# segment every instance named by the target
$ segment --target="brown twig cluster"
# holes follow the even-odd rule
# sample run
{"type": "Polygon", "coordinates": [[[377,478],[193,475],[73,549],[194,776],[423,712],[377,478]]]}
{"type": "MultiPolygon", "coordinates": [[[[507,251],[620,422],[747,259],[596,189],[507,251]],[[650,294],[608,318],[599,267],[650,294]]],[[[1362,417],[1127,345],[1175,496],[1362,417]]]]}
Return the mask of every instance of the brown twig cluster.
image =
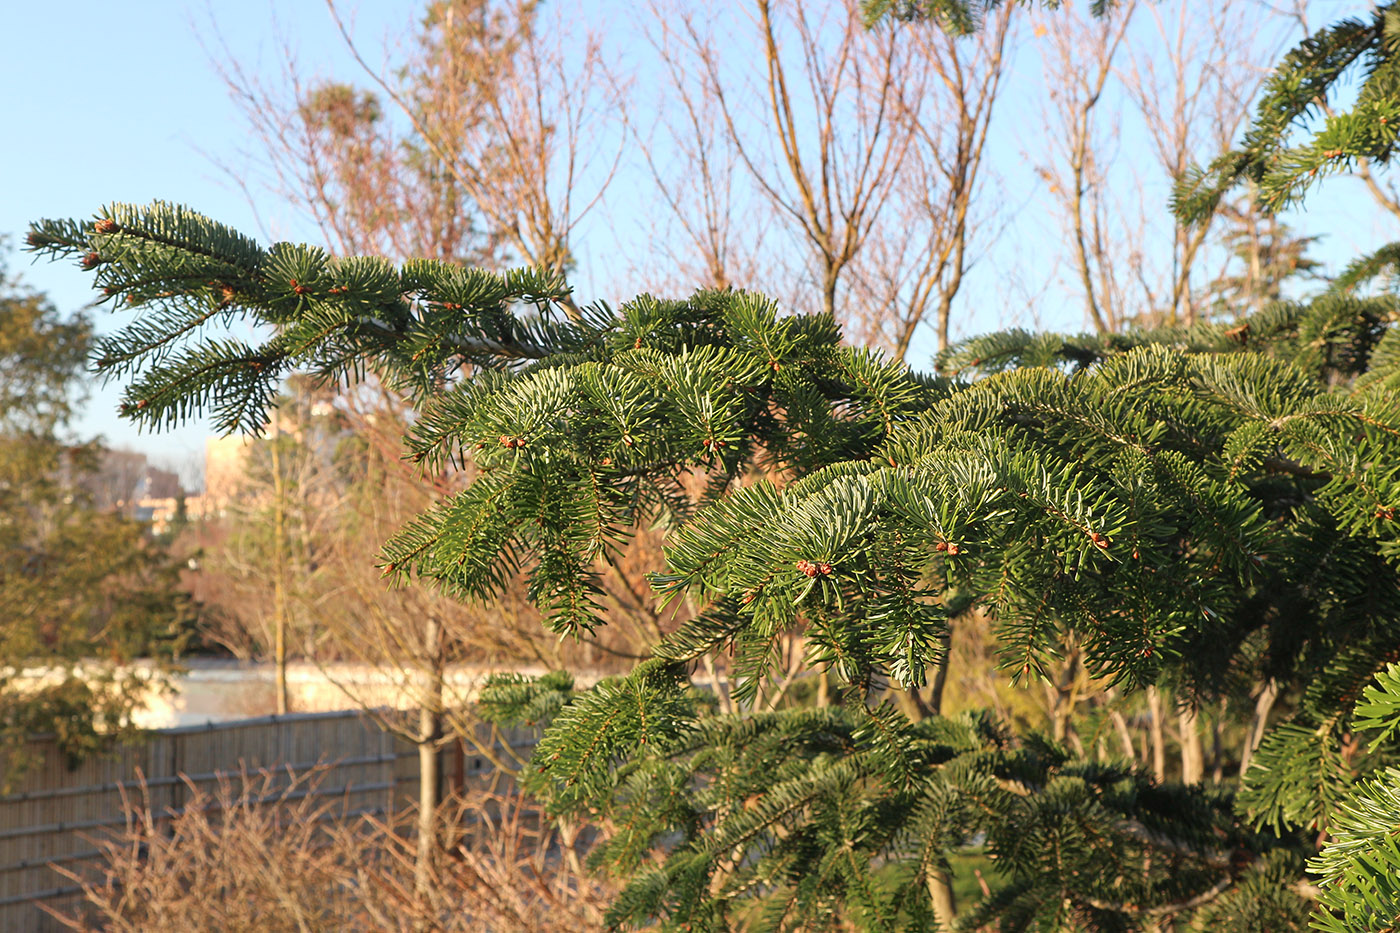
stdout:
{"type": "Polygon", "coordinates": [[[98,843],[105,857],[97,870],[75,871],[56,864],[54,869],[83,887],[83,901],[76,909],[49,911],[70,929],[138,933],[187,933],[195,930],[305,933],[363,931],[499,931],[503,933],[577,933],[598,928],[605,893],[595,881],[576,874],[577,861],[526,800],[515,794],[473,792],[447,800],[438,809],[442,824],[452,828],[452,840],[423,879],[411,831],[417,816],[409,810],[391,815],[349,809],[343,797],[322,787],[323,770],[300,773],[266,771],[225,780],[212,792],[192,784],[185,808],[173,814],[153,811],[146,793],[128,804],[126,829],[98,843]]]}

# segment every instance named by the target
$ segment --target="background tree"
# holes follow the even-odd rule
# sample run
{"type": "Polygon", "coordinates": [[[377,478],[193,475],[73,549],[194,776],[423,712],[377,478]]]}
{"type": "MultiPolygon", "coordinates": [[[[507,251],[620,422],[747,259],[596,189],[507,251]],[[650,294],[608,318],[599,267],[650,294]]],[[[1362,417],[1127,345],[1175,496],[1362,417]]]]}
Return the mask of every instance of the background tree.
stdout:
{"type": "Polygon", "coordinates": [[[5,775],[24,766],[18,750],[32,732],[53,732],[65,753],[75,758],[99,749],[107,736],[129,731],[153,675],[112,665],[143,656],[169,660],[182,646],[192,620],[192,606],[179,589],[179,565],[150,538],[144,526],[119,513],[93,509],[82,482],[99,467],[102,450],[96,443],[78,443],[65,433],[81,388],[80,376],[89,346],[90,324],[82,314],[65,318],[44,298],[0,271],[0,743],[4,744],[5,775]]]}
{"type": "Polygon", "coordinates": [[[988,139],[1011,38],[1013,7],[1009,3],[989,17],[972,39],[931,26],[904,30],[901,40],[911,43],[913,56],[925,66],[906,73],[899,87],[899,122],[914,134],[888,201],[856,261],[855,310],[848,330],[862,343],[886,347],[897,360],[905,357],[921,324],[931,313],[937,350],[945,350],[950,342],[953,305],[973,259],[995,239],[997,230],[992,208],[982,202],[983,175],[988,139]]]}
{"type": "Polygon", "coordinates": [[[820,312],[839,317],[850,313],[845,301],[851,264],[862,249],[888,197],[912,141],[914,121],[902,119],[901,106],[908,107],[915,94],[900,95],[902,81],[919,87],[926,66],[893,29],[863,30],[854,3],[836,7],[759,0],[751,10],[753,71],[735,73],[723,59],[733,41],[693,31],[689,37],[730,141],[751,178],[773,206],[790,239],[803,254],[820,312]],[[752,129],[749,101],[763,101],[756,134],[752,129]]]}
{"type": "Polygon", "coordinates": [[[425,257],[485,263],[525,262],[566,276],[574,264],[570,239],[578,224],[600,204],[622,152],[618,82],[605,70],[596,37],[588,36],[582,44],[565,40],[575,27],[554,11],[542,20],[534,2],[497,4],[486,0],[439,0],[428,5],[406,60],[386,72],[370,65],[332,3],[334,22],[371,88],[305,80],[289,54],[283,89],[269,88],[233,61],[224,77],[262,144],[254,158],[268,168],[272,189],[312,214],[328,246],[339,254],[372,253],[400,258],[425,257]]]}

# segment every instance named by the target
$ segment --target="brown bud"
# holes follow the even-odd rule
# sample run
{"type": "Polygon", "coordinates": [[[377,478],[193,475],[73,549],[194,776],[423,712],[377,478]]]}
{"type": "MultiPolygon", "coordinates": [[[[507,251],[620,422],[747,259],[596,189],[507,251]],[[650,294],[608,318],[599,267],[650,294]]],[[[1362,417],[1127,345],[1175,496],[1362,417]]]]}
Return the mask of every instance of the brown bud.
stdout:
{"type": "Polygon", "coordinates": [[[602,466],[610,466],[614,463],[611,457],[604,457],[600,462],[602,466]]]}
{"type": "Polygon", "coordinates": [[[939,552],[946,552],[949,547],[948,543],[944,541],[940,541],[935,544],[935,550],[939,552]]]}
{"type": "Polygon", "coordinates": [[[1107,549],[1110,542],[1108,538],[1097,532],[1092,532],[1090,536],[1093,544],[1102,549],[1107,549]]]}
{"type": "Polygon", "coordinates": [[[947,547],[947,553],[951,556],[956,556],[961,552],[961,548],[958,544],[950,542],[947,547]]]}
{"type": "Polygon", "coordinates": [[[94,231],[99,234],[109,234],[117,232],[120,229],[118,224],[111,218],[101,218],[94,223],[94,231]]]}
{"type": "Polygon", "coordinates": [[[810,578],[815,577],[818,573],[818,566],[812,562],[805,559],[799,559],[795,565],[797,570],[810,578]]]}
{"type": "Polygon", "coordinates": [[[98,252],[88,252],[81,261],[81,267],[85,270],[91,270],[100,264],[101,260],[98,252]]]}
{"type": "Polygon", "coordinates": [[[499,443],[505,447],[513,447],[513,439],[508,435],[502,434],[499,438],[499,443]]]}
{"type": "Polygon", "coordinates": [[[818,573],[824,576],[830,576],[833,572],[833,566],[827,562],[818,562],[816,566],[818,573]]]}
{"type": "Polygon", "coordinates": [[[1396,507],[1392,506],[1377,507],[1375,518],[1387,521],[1392,520],[1396,517],[1397,511],[1396,507]]]}

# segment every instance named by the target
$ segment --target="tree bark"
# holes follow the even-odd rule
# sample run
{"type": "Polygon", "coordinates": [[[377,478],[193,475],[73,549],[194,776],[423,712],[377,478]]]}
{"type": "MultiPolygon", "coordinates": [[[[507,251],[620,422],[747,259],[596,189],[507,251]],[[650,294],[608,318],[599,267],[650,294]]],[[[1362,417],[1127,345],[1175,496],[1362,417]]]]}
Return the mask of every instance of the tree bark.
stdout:
{"type": "Polygon", "coordinates": [[[1165,782],[1165,747],[1163,731],[1162,706],[1160,694],[1155,686],[1149,686],[1146,691],[1149,710],[1149,731],[1151,743],[1152,761],[1154,778],[1159,784],[1165,782]]]}
{"type": "Polygon", "coordinates": [[[952,931],[957,912],[950,876],[940,869],[932,869],[928,872],[926,883],[939,931],[952,931]]]}
{"type": "Polygon", "coordinates": [[[431,616],[426,623],[424,646],[428,668],[427,690],[420,702],[417,744],[419,763],[419,805],[417,829],[418,834],[415,869],[415,891],[422,898],[432,883],[436,855],[439,846],[437,812],[441,794],[439,757],[444,691],[444,656],[439,621],[431,616]]]}
{"type": "Polygon", "coordinates": [[[1254,716],[1241,755],[1240,774],[1241,778],[1246,773],[1252,761],[1253,754],[1260,742],[1267,724],[1269,714],[1278,695],[1278,684],[1271,680],[1263,686],[1257,698],[1254,716]]]}
{"type": "Polygon", "coordinates": [[[1138,758],[1129,727],[1125,718],[1120,711],[1114,710],[1110,715],[1123,750],[1123,754],[1126,760],[1133,763],[1137,762],[1138,758]]]}
{"type": "Polygon", "coordinates": [[[273,477],[273,546],[275,698],[277,715],[285,715],[289,710],[287,679],[287,602],[285,577],[287,560],[285,517],[285,487],[281,468],[279,415],[274,411],[271,421],[271,462],[273,477]]]}
{"type": "Polygon", "coordinates": [[[1203,780],[1204,772],[1203,750],[1198,727],[1198,716],[1195,710],[1187,708],[1178,713],[1178,724],[1181,736],[1182,782],[1189,785],[1199,784],[1203,780]]]}

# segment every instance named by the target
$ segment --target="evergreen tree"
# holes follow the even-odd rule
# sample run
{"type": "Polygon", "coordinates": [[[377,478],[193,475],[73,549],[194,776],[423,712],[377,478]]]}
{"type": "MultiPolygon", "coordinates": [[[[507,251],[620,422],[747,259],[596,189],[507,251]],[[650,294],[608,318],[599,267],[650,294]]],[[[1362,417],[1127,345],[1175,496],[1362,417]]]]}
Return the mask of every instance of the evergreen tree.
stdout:
{"type": "MultiPolygon", "coordinates": [[[[652,578],[660,599],[696,610],[628,675],[576,693],[565,677],[498,679],[483,702],[498,720],[547,724],[529,780],[553,814],[606,826],[595,863],[624,882],[609,921],[679,930],[998,928],[1004,930],[1304,929],[1372,931],[1400,923],[1400,803],[1400,336],[1396,295],[1358,290],[1400,254],[1378,253],[1310,302],[1275,301],[1237,323],[1086,336],[1001,332],[951,348],[933,379],[845,345],[829,317],[785,317],[763,297],[730,290],[563,314],[564,286],[538,271],[500,275],[438,263],[331,258],[315,248],[257,244],[181,207],[111,205],[94,220],[38,223],[31,246],[84,264],[111,301],[146,308],[134,324],[100,345],[98,367],[128,382],[127,415],[156,428],[208,408],[225,430],[259,427],[280,378],[302,368],[332,379],[370,366],[420,404],[407,455],[427,465],[474,459],[477,478],[402,530],[382,550],[384,573],[401,583],[417,577],[463,599],[489,600],[521,572],[555,632],[573,634],[599,625],[597,572],[643,522],[672,528],[666,569],[652,578]],[[1260,681],[1283,684],[1285,714],[1269,731],[1237,791],[1165,784],[1126,764],[1080,758],[1045,735],[1012,733],[987,715],[925,716],[919,694],[939,658],[948,620],[973,605],[993,618],[1007,675],[1030,681],[1072,640],[1089,671],[1124,690],[1169,684],[1187,705],[1201,705],[1260,681]],[[808,668],[835,683],[826,705],[767,702],[776,644],[790,632],[804,635],[808,668]],[[990,897],[959,913],[951,895],[952,854],[980,838],[1002,875],[990,897]],[[727,652],[741,714],[722,714],[687,682],[694,663],[727,652]],[[217,325],[244,316],[268,327],[268,340],[243,344],[218,335],[217,325]]],[[[1283,60],[1240,151],[1184,182],[1177,201],[1185,217],[1247,177],[1272,207],[1287,203],[1323,165],[1389,157],[1395,12],[1388,6],[1314,36],[1283,60]],[[1286,146],[1288,128],[1357,61],[1366,69],[1360,100],[1301,146],[1286,146]]]]}
{"type": "MultiPolygon", "coordinates": [[[[498,275],[439,263],[330,258],[316,249],[279,244],[267,250],[201,216],[162,205],[106,208],[96,221],[39,223],[30,244],[88,265],[111,300],[148,310],[97,348],[99,367],[131,377],[124,408],[137,422],[158,427],[207,407],[225,429],[260,425],[281,375],[301,367],[331,378],[370,364],[421,402],[407,454],[425,464],[472,457],[478,479],[403,529],[382,552],[386,575],[425,578],[462,599],[490,599],[519,571],[558,633],[597,626],[597,570],[641,522],[667,521],[675,528],[658,594],[701,609],[628,676],[576,696],[551,683],[502,683],[491,699],[499,716],[536,722],[554,709],[530,782],[557,816],[602,818],[614,829],[596,859],[627,881],[610,918],[620,926],[660,921],[669,928],[924,928],[953,922],[948,854],[969,839],[984,838],[1008,882],[956,922],[965,929],[996,920],[1003,929],[1139,929],[1198,910],[1243,929],[1294,928],[1308,909],[1298,886],[1317,828],[1330,827],[1354,777],[1393,758],[1393,738],[1360,757],[1349,738],[1353,705],[1400,640],[1400,456],[1394,298],[1330,294],[1310,304],[1278,304],[1236,326],[1079,337],[1002,333],[957,346],[942,363],[955,380],[925,378],[841,341],[828,317],[784,317],[762,297],[732,291],[587,309],[578,322],[557,311],[560,286],[535,272],[498,275]],[[1127,688],[1169,680],[1193,703],[1262,677],[1306,687],[1291,718],[1265,740],[1239,799],[1199,787],[1163,786],[1130,767],[1078,759],[1043,735],[1014,736],[986,716],[921,717],[909,702],[938,658],[947,617],[973,602],[994,616],[1008,673],[1029,680],[1073,636],[1094,673],[1127,688]],[[763,697],[777,639],[804,632],[809,665],[837,681],[833,706],[767,709],[763,697]],[[743,715],[719,715],[687,685],[688,668],[708,652],[731,652],[743,715]],[[207,328],[240,315],[271,327],[264,343],[234,343],[207,328]]],[[[1371,824],[1345,824],[1361,839],[1371,824]]]]}
{"type": "Polygon", "coordinates": [[[1236,317],[1252,312],[1262,311],[1265,306],[1282,298],[1285,282],[1321,278],[1322,263],[1308,256],[1308,251],[1317,243],[1318,237],[1297,234],[1275,215],[1260,210],[1252,196],[1220,209],[1226,227],[1221,240],[1230,256],[1230,267],[1209,285],[1218,312],[1236,317]]]}
{"type": "Polygon", "coordinates": [[[1265,84],[1253,122],[1239,147],[1181,180],[1176,194],[1178,213],[1185,219],[1201,217],[1231,189],[1246,179],[1256,185],[1262,203],[1273,211],[1299,201],[1311,186],[1328,175],[1346,171],[1362,159],[1384,165],[1392,159],[1400,114],[1400,90],[1397,86],[1397,42],[1400,38],[1400,9],[1393,3],[1380,3],[1363,15],[1342,20],[1306,38],[1285,56],[1265,84]],[[1353,77],[1361,84],[1351,109],[1334,112],[1326,110],[1353,77]]]}

